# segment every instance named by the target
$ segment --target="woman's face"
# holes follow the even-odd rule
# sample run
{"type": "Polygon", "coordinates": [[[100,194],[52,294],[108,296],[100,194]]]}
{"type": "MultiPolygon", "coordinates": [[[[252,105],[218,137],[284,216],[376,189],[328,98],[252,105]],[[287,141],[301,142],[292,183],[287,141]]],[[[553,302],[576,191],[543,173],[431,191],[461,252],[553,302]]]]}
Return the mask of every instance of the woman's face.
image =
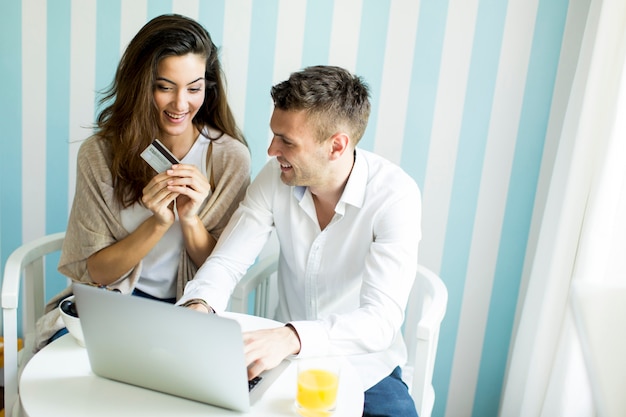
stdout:
{"type": "Polygon", "coordinates": [[[171,56],[163,59],[158,63],[156,83],[153,91],[155,104],[159,113],[159,128],[162,140],[169,141],[175,138],[189,139],[194,140],[196,134],[192,121],[194,117],[202,105],[205,97],[205,59],[200,55],[190,53],[182,56],[171,56]]]}

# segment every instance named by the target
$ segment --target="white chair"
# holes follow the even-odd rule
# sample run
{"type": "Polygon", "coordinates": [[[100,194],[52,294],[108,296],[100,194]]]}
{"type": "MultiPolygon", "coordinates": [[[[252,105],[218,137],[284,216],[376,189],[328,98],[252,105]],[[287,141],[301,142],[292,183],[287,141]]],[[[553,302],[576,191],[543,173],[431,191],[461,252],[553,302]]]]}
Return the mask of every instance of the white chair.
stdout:
{"type": "MultiPolygon", "coordinates": [[[[419,417],[430,417],[434,406],[435,395],[432,380],[438,342],[440,326],[446,311],[448,296],[447,288],[439,276],[420,264],[417,270],[416,278],[410,294],[405,313],[405,322],[403,328],[403,335],[407,344],[408,360],[403,369],[403,378],[415,403],[419,417]]],[[[263,258],[250,268],[235,288],[231,296],[230,311],[247,313],[270,318],[274,311],[276,295],[276,272],[278,264],[278,254],[272,254],[263,258]],[[249,306],[253,294],[254,302],[251,312],[249,306]]]]}
{"type": "Polygon", "coordinates": [[[277,303],[276,274],[278,266],[278,254],[273,254],[261,259],[253,265],[239,282],[231,295],[230,302],[230,311],[244,313],[267,318],[273,318],[274,310],[277,303]],[[250,296],[254,296],[251,312],[249,310],[250,300],[250,296]]]}
{"type": "Polygon", "coordinates": [[[440,326],[446,312],[448,297],[447,288],[439,276],[424,266],[418,265],[416,276],[409,298],[405,312],[405,320],[403,332],[408,354],[407,363],[403,368],[403,377],[414,400],[419,417],[430,417],[434,406],[435,394],[432,382],[433,373],[437,350],[440,326]]]}
{"type": "Polygon", "coordinates": [[[5,266],[2,284],[1,302],[3,313],[4,358],[4,390],[5,416],[17,415],[19,409],[18,384],[18,373],[32,356],[34,347],[35,333],[35,324],[38,318],[43,315],[46,302],[45,295],[45,278],[44,259],[47,255],[61,250],[65,234],[61,232],[36,239],[17,248],[8,258],[5,266]],[[22,314],[22,328],[24,347],[18,354],[17,348],[18,330],[18,307],[20,300],[20,284],[22,276],[24,280],[22,314]]]}

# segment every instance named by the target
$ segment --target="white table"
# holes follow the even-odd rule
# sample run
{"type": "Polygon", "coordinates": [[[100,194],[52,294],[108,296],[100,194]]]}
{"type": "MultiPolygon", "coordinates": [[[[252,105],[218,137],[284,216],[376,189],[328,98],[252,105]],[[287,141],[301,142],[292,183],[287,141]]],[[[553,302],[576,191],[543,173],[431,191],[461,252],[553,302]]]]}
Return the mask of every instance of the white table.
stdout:
{"type": "MultiPolygon", "coordinates": [[[[65,335],[38,352],[26,366],[20,379],[19,388],[21,403],[26,415],[30,417],[77,417],[168,416],[234,416],[241,415],[276,417],[297,415],[293,407],[296,382],[296,365],[294,360],[249,412],[244,414],[102,378],[94,374],[91,370],[86,350],[78,345],[70,335],[65,335]]],[[[363,395],[361,384],[355,370],[346,361],[342,371],[338,396],[338,406],[334,417],[354,417],[362,415],[363,395]]],[[[275,327],[281,323],[263,318],[227,312],[225,316],[237,319],[244,330],[275,327]]]]}

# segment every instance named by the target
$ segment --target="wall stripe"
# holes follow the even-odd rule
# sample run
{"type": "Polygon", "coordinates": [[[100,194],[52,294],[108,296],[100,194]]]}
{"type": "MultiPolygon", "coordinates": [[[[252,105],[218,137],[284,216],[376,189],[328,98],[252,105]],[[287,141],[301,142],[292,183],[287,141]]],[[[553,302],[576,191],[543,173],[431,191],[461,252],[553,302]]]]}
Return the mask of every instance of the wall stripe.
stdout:
{"type": "Polygon", "coordinates": [[[199,7],[199,20],[209,32],[213,42],[220,49],[223,42],[224,23],[223,18],[225,11],[225,0],[211,0],[209,1],[201,1],[199,7]]]}
{"type": "MultiPolygon", "coordinates": [[[[64,141],[71,142],[80,142],[90,135],[95,111],[96,89],[96,48],[92,47],[97,44],[96,28],[97,24],[96,14],[97,10],[96,0],[85,0],[72,2],[71,15],[70,60],[69,101],[69,133],[64,141]]],[[[69,185],[71,191],[75,186],[75,175],[71,173],[69,185]]],[[[72,206],[73,192],[68,191],[68,206],[72,206]]]]}
{"type": "Polygon", "coordinates": [[[270,115],[270,108],[267,103],[272,103],[269,94],[273,79],[274,69],[274,48],[276,36],[278,0],[267,0],[263,2],[254,2],[252,12],[252,21],[250,39],[249,62],[255,62],[254,71],[249,71],[247,81],[246,112],[247,116],[245,120],[244,130],[250,149],[252,157],[252,175],[255,176],[265,163],[265,157],[267,148],[265,139],[270,115]]]}
{"type": "MultiPolygon", "coordinates": [[[[287,79],[292,72],[299,70],[302,66],[302,61],[304,38],[304,30],[306,19],[306,14],[307,0],[279,0],[277,14],[273,69],[272,81],[272,85],[287,79]]],[[[256,138],[264,144],[264,150],[263,159],[260,154],[255,156],[259,161],[259,165],[268,160],[267,149],[271,141],[273,135],[269,126],[269,116],[268,116],[264,128],[256,138]],[[261,132],[265,132],[265,140],[261,133],[261,132]]],[[[266,101],[257,110],[265,109],[268,115],[272,114],[273,108],[270,93],[270,88],[265,93],[266,101]]]]}
{"type": "Polygon", "coordinates": [[[222,59],[224,70],[227,75],[229,90],[228,89],[229,102],[234,113],[239,127],[245,126],[245,103],[247,87],[247,73],[249,53],[249,46],[251,26],[252,5],[250,1],[242,0],[229,0],[226,4],[224,19],[224,31],[222,59]]]}
{"type": "MultiPolygon", "coordinates": [[[[272,80],[273,85],[288,78],[291,72],[296,71],[302,67],[302,61],[304,38],[304,29],[306,21],[306,16],[307,0],[279,0],[275,46],[274,68],[274,72],[272,80]]],[[[270,100],[269,107],[273,108],[270,100]]]]}
{"type": "MultiPolygon", "coordinates": [[[[499,58],[506,4],[496,0],[479,2],[476,20],[476,28],[469,71],[468,86],[462,123],[459,139],[446,236],[441,271],[442,276],[455,282],[459,286],[453,289],[454,297],[460,297],[455,304],[460,307],[464,289],[475,215],[487,135],[499,58]]],[[[455,313],[448,315],[445,345],[455,344],[460,318],[460,309],[455,308],[455,313]]],[[[439,412],[445,405],[441,402],[435,406],[439,412]]],[[[448,395],[448,403],[455,400],[448,395]]],[[[451,375],[444,375],[448,380],[451,375]]]]}
{"type": "MultiPolygon", "coordinates": [[[[378,138],[374,135],[377,131],[377,119],[375,115],[379,114],[382,82],[390,10],[390,1],[370,0],[365,0],[361,11],[360,28],[359,36],[356,40],[358,47],[353,50],[358,50],[358,54],[355,68],[350,69],[363,77],[369,85],[371,97],[371,115],[365,134],[358,145],[364,149],[373,150],[375,142],[378,138]]],[[[379,138],[384,141],[398,141],[399,138],[387,138],[379,138]]]]}
{"type": "Polygon", "coordinates": [[[429,151],[439,76],[448,7],[448,0],[424,2],[420,6],[416,33],[411,76],[411,80],[409,84],[409,98],[401,162],[402,167],[415,179],[420,187],[424,190],[425,175],[429,151]]]}
{"type": "MultiPolygon", "coordinates": [[[[119,50],[119,56],[121,57],[130,41],[140,29],[148,20],[148,0],[122,0],[121,7],[120,34],[120,42],[118,46],[119,50]]],[[[103,2],[107,0],[99,0],[103,2]]]]}
{"type": "Polygon", "coordinates": [[[517,191],[508,194],[505,216],[490,306],[473,415],[494,415],[498,410],[500,392],[495,397],[492,386],[502,386],[518,292],[527,241],[526,237],[529,230],[548,120],[568,5],[567,0],[540,0],[528,70],[527,83],[509,189],[517,191]]]}
{"type": "MultiPolygon", "coordinates": [[[[405,122],[408,114],[413,119],[415,115],[409,111],[409,88],[396,88],[396,86],[411,86],[413,55],[419,16],[419,4],[415,2],[396,2],[389,4],[387,33],[383,47],[384,61],[381,84],[378,92],[377,111],[372,113],[371,118],[378,121],[376,126],[369,126],[366,135],[374,134],[374,151],[399,165],[401,164],[403,143],[405,132],[405,122]],[[389,44],[405,44],[405,50],[385,47],[389,44]]],[[[415,157],[408,164],[415,165],[415,157]]],[[[376,21],[373,18],[371,24],[376,25],[376,21]]]]}
{"type": "Polygon", "coordinates": [[[25,242],[45,234],[46,227],[45,222],[46,203],[45,196],[41,188],[42,179],[46,177],[46,101],[42,94],[46,88],[46,69],[47,65],[46,42],[46,7],[38,8],[35,1],[23,1],[22,7],[23,19],[30,22],[41,30],[33,31],[22,26],[22,39],[24,44],[32,45],[32,48],[23,50],[21,63],[22,73],[22,115],[29,115],[22,118],[22,148],[29,151],[21,153],[22,185],[22,213],[25,219],[30,219],[28,227],[22,224],[22,237],[25,242]]]}
{"type": "Polygon", "coordinates": [[[275,84],[288,78],[291,72],[296,71],[302,67],[302,61],[306,19],[307,0],[280,0],[279,5],[277,23],[274,70],[272,84],[275,84]]]}
{"type": "MultiPolygon", "coordinates": [[[[450,191],[452,187],[456,156],[467,81],[478,1],[450,0],[448,7],[448,12],[442,49],[438,86],[434,110],[430,143],[423,189],[423,236],[420,246],[420,261],[437,271],[443,268],[441,264],[450,203],[450,191]]],[[[457,275],[447,276],[441,273],[442,278],[448,287],[449,299],[446,316],[443,321],[440,336],[441,342],[437,354],[438,362],[433,375],[433,383],[437,395],[435,403],[434,415],[443,416],[448,396],[448,386],[454,354],[454,343],[464,280],[457,275]]]]}
{"type": "Polygon", "coordinates": [[[171,0],[147,0],[147,20],[151,19],[162,14],[167,14],[172,13],[173,1],[171,0]]]}
{"type": "Polygon", "coordinates": [[[456,400],[448,402],[447,415],[461,415],[473,400],[483,344],[482,338],[476,336],[485,334],[486,323],[501,230],[504,215],[508,184],[505,179],[509,177],[514,154],[515,142],[502,140],[502,138],[516,138],[525,84],[510,82],[514,79],[525,79],[528,59],[532,41],[532,33],[527,29],[535,24],[536,3],[520,0],[509,1],[506,18],[499,66],[496,80],[494,98],[478,199],[474,229],[482,232],[473,234],[472,238],[455,352],[464,352],[463,360],[455,361],[451,377],[449,397],[456,400]]]}
{"type": "Polygon", "coordinates": [[[331,40],[331,34],[333,7],[333,0],[319,0],[315,1],[307,1],[305,29],[302,60],[303,67],[328,63],[331,40]]]}
{"type": "Polygon", "coordinates": [[[68,94],[70,90],[70,54],[71,0],[60,0],[55,3],[55,7],[47,9],[47,57],[48,61],[47,84],[47,135],[46,196],[47,205],[46,232],[51,233],[60,231],[65,229],[68,211],[67,196],[68,185],[65,178],[56,175],[57,172],[67,172],[68,163],[69,111],[70,98],[68,94]]]}
{"type": "Polygon", "coordinates": [[[363,3],[367,3],[367,0],[363,1],[357,0],[336,0],[334,3],[330,33],[330,46],[326,62],[331,65],[335,65],[343,67],[353,72],[355,71],[359,49],[359,32],[362,22],[362,11],[365,7],[363,3]]]}
{"type": "Polygon", "coordinates": [[[121,0],[97,0],[96,23],[96,32],[95,83],[95,97],[93,121],[95,121],[97,117],[104,107],[98,103],[101,97],[100,93],[109,86],[113,80],[118,63],[121,56],[120,52],[121,22],[121,0]]]}
{"type": "Polygon", "coordinates": [[[161,13],[180,13],[200,19],[220,49],[231,107],[252,148],[253,176],[267,159],[266,151],[270,139],[269,120],[272,109],[269,88],[304,66],[330,63],[347,67],[366,79],[372,90],[373,111],[362,145],[402,165],[423,189],[423,237],[420,247],[420,262],[440,273],[449,290],[448,312],[442,328],[435,372],[436,403],[434,417],[496,417],[513,325],[524,263],[532,261],[534,223],[541,219],[541,192],[549,176],[574,73],[584,25],[585,6],[575,3],[580,12],[563,33],[569,0],[181,0],[16,0],[0,7],[0,77],[7,82],[0,98],[0,110],[4,123],[0,161],[0,190],[5,197],[0,202],[0,260],[24,240],[65,228],[75,186],[76,154],[99,110],[97,92],[108,86],[127,43],[149,19],[161,13]],[[561,41],[567,47],[567,57],[560,56],[561,41]],[[45,193],[40,192],[42,177],[46,182],[45,193]],[[548,120],[554,126],[546,133],[548,120]]]}
{"type": "Polygon", "coordinates": [[[199,20],[199,8],[200,0],[173,0],[171,12],[192,18],[192,19],[199,20]]]}
{"type": "MultiPolygon", "coordinates": [[[[586,27],[590,5],[583,2],[569,3],[561,48],[561,54],[554,87],[554,94],[551,106],[550,113],[539,176],[540,180],[537,186],[529,236],[529,245],[526,250],[527,254],[525,259],[518,300],[522,300],[526,293],[527,282],[534,259],[534,254],[537,249],[535,245],[540,231],[541,221],[543,217],[543,208],[546,203],[552,175],[552,166],[550,162],[556,159],[560,136],[569,134],[563,128],[566,115],[568,109],[580,101],[579,97],[570,95],[571,87],[574,83],[575,72],[570,70],[577,67],[577,63],[580,58],[581,46],[584,32],[579,29],[586,27]]],[[[583,74],[588,72],[589,59],[584,59],[584,65],[579,63],[577,71],[583,74]]],[[[523,303],[519,303],[516,312],[515,332],[519,317],[518,313],[523,303]]]]}
{"type": "MultiPolygon", "coordinates": [[[[71,42],[71,29],[72,25],[71,16],[72,2],[68,0],[60,0],[55,2],[54,7],[47,8],[47,67],[46,106],[47,110],[46,121],[46,167],[45,184],[46,218],[45,222],[47,234],[53,233],[65,230],[69,209],[68,182],[66,177],[58,175],[56,173],[67,173],[69,164],[68,154],[70,110],[71,42]]],[[[66,286],[65,280],[59,280],[49,279],[54,275],[59,275],[56,271],[57,256],[48,257],[46,265],[47,276],[46,285],[47,294],[53,294],[57,293],[66,286]]]]}
{"type": "Polygon", "coordinates": [[[22,11],[20,2],[8,2],[2,6],[3,11],[0,15],[0,48],[2,55],[0,62],[0,70],[4,83],[0,105],[0,114],[3,121],[0,135],[3,149],[0,153],[0,190],[2,194],[0,201],[0,259],[3,271],[5,260],[16,247],[22,243],[22,178],[17,178],[17,174],[22,172],[21,156],[23,143],[19,140],[23,136],[21,120],[23,116],[21,85],[23,81],[22,66],[22,11]]]}
{"type": "Polygon", "coordinates": [[[467,81],[478,0],[450,0],[445,28],[457,28],[453,30],[446,30],[442,46],[440,70],[438,78],[438,86],[434,109],[423,189],[423,237],[420,246],[421,259],[436,271],[440,271],[452,184],[457,150],[457,145],[460,129],[467,81]]]}

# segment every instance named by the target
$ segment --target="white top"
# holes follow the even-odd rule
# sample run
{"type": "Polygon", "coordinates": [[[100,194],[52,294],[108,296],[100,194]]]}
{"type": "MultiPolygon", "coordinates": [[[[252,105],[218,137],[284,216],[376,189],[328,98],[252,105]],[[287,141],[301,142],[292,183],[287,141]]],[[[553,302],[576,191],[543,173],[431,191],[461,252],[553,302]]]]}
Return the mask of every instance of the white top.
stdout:
{"type": "MultiPolygon", "coordinates": [[[[184,245],[182,231],[176,210],[175,211],[175,221],[149,253],[143,259],[142,269],[136,288],[158,298],[174,298],[176,294],[176,279],[180,255],[184,245]]],[[[203,135],[199,135],[189,151],[180,161],[185,164],[195,165],[206,177],[206,159],[210,140],[203,135]]],[[[136,203],[121,211],[121,221],[125,229],[131,232],[152,215],[153,213],[140,203],[136,203]]]]}
{"type": "Polygon", "coordinates": [[[301,341],[300,356],[347,355],[360,374],[365,391],[406,361],[406,351],[401,334],[405,306],[416,273],[421,214],[420,192],[415,182],[397,166],[377,155],[358,148],[353,169],[342,196],[335,209],[335,216],[324,230],[320,230],[312,197],[308,188],[288,186],[280,180],[280,167],[274,158],[268,162],[250,186],[244,200],[231,219],[212,254],[186,288],[180,304],[191,298],[203,298],[217,311],[223,310],[236,283],[254,261],[275,227],[280,247],[280,257],[278,271],[279,302],[276,320],[290,322],[296,329],[301,341]]]}

